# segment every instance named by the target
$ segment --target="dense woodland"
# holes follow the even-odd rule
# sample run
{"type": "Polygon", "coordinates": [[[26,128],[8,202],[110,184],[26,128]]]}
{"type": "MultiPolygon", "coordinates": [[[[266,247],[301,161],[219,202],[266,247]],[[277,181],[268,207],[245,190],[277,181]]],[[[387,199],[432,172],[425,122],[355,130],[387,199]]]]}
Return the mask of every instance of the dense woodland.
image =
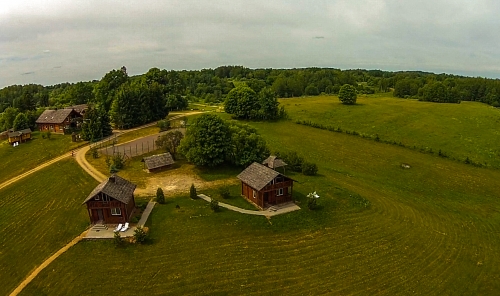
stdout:
{"type": "MultiPolygon", "coordinates": [[[[215,69],[207,69],[192,71],[170,71],[153,68],[143,75],[129,77],[125,67],[108,72],[102,79],[89,82],[65,83],[49,86],[31,84],[27,85],[13,85],[0,89],[0,132],[14,127],[14,120],[19,113],[26,114],[30,128],[35,128],[35,121],[45,108],[56,108],[85,103],[92,105],[96,112],[92,113],[95,122],[104,117],[103,122],[110,122],[119,128],[128,128],[164,118],[170,110],[178,110],[187,108],[189,102],[220,103],[225,101],[231,91],[237,86],[248,86],[241,93],[250,98],[249,104],[261,110],[266,108],[265,98],[310,96],[325,94],[338,94],[341,87],[346,84],[353,85],[359,94],[367,94],[393,91],[393,96],[401,98],[410,98],[434,102],[457,103],[461,101],[478,101],[500,108],[500,80],[495,79],[463,77],[455,75],[420,72],[392,72],[377,70],[344,70],[328,68],[282,69],[251,69],[240,66],[222,66],[215,69]]],[[[242,113],[234,109],[237,118],[266,118],[265,112],[242,113]]],[[[106,132],[94,131],[95,137],[106,132]]],[[[275,103],[270,99],[271,105],[275,103]]]]}

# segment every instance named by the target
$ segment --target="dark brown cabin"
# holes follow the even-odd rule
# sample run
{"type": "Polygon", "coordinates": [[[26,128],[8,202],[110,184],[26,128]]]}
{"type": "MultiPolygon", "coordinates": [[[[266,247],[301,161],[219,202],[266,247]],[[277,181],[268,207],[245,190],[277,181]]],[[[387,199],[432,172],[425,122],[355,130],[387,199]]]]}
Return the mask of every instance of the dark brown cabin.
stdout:
{"type": "Polygon", "coordinates": [[[254,162],[236,177],[242,181],[241,194],[261,208],[263,209],[282,203],[292,201],[293,183],[294,180],[264,165],[254,162]]]}
{"type": "Polygon", "coordinates": [[[174,162],[174,161],[171,154],[167,152],[167,153],[160,154],[147,157],[145,157],[141,160],[144,162],[145,168],[147,168],[149,172],[152,172],[162,170],[162,169],[170,167],[174,162]]]}
{"type": "Polygon", "coordinates": [[[92,224],[100,223],[101,224],[114,224],[128,222],[134,211],[135,207],[135,202],[133,193],[136,187],[136,185],[116,175],[112,175],[96,187],[89,195],[82,204],[86,204],[87,206],[89,217],[92,224]]]}
{"type": "Polygon", "coordinates": [[[27,140],[31,139],[31,133],[32,133],[31,129],[27,128],[29,129],[25,129],[17,131],[13,131],[8,133],[8,140],[10,144],[13,144],[17,142],[19,143],[26,142],[27,140]]]}
{"type": "Polygon", "coordinates": [[[65,109],[49,110],[45,110],[39,117],[36,121],[36,123],[40,131],[47,131],[64,134],[64,129],[75,128],[80,128],[81,123],[83,119],[83,116],[81,112],[79,112],[72,108],[63,108],[65,109]]]}

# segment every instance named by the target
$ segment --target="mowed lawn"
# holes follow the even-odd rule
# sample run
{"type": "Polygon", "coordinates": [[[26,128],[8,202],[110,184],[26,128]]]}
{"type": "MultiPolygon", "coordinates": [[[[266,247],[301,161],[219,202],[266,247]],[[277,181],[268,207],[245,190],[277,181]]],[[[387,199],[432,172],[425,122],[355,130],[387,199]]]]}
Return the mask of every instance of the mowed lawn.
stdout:
{"type": "Polygon", "coordinates": [[[294,150],[319,166],[319,175],[314,177],[294,175],[298,182],[293,189],[303,210],[269,220],[228,211],[212,214],[205,201],[178,197],[156,207],[151,217],[152,244],[115,249],[112,242],[81,242],[59,258],[27,287],[23,294],[74,295],[103,295],[119,293],[123,295],[194,295],[273,294],[294,295],[315,294],[454,295],[496,295],[500,289],[500,211],[499,197],[500,171],[480,168],[395,146],[298,125],[289,121],[274,123],[252,123],[264,136],[273,150],[294,150]],[[314,190],[318,191],[320,208],[314,212],[306,209],[304,195],[314,190]],[[401,169],[400,163],[410,163],[411,169],[401,169]],[[371,205],[365,209],[365,198],[371,205]]]}
{"type": "Polygon", "coordinates": [[[50,139],[43,139],[40,132],[33,132],[32,135],[33,139],[16,147],[9,145],[7,141],[0,141],[0,183],[2,183],[37,166],[42,163],[61,155],[82,144],[82,142],[76,143],[71,141],[71,136],[67,135],[52,134],[50,139]]]}
{"type": "Polygon", "coordinates": [[[468,157],[475,162],[495,167],[500,169],[500,109],[496,109],[488,105],[476,102],[463,102],[459,104],[442,104],[395,98],[390,94],[380,94],[376,95],[362,95],[358,97],[357,105],[349,106],[341,104],[336,96],[325,96],[285,99],[279,101],[284,105],[292,120],[309,120],[315,123],[339,127],[345,130],[354,131],[374,137],[378,134],[381,140],[399,143],[412,147],[432,149],[436,154],[440,149],[447,155],[462,160],[468,157]]]}
{"type": "Polygon", "coordinates": [[[85,230],[89,223],[88,215],[82,202],[97,184],[95,180],[85,174],[75,161],[68,159],[54,164],[23,179],[5,188],[0,191],[0,277],[2,281],[0,288],[0,295],[7,295],[37,266],[66,244],[85,230]]]}

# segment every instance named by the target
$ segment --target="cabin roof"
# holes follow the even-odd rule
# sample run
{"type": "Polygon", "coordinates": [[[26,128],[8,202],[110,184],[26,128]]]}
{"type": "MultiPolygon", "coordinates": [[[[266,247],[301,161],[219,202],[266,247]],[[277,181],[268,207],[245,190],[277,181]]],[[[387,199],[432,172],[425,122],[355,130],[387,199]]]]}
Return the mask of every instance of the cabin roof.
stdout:
{"type": "Polygon", "coordinates": [[[63,108],[65,109],[49,110],[45,110],[36,121],[37,125],[39,123],[47,123],[58,124],[63,123],[66,118],[73,112],[77,112],[73,110],[75,109],[67,109],[63,108]]]}
{"type": "Polygon", "coordinates": [[[10,138],[20,136],[23,134],[28,134],[32,132],[30,128],[21,130],[18,131],[8,132],[8,137],[10,138]]]}
{"type": "Polygon", "coordinates": [[[88,105],[86,104],[78,104],[80,105],[76,105],[65,107],[65,109],[72,109],[81,114],[82,114],[82,112],[87,110],[88,109],[88,105]]]}
{"type": "Polygon", "coordinates": [[[97,186],[94,189],[84,201],[82,204],[86,203],[96,195],[101,192],[123,203],[128,204],[132,199],[133,195],[136,185],[123,178],[122,178],[115,174],[113,174],[108,178],[97,186]]]}
{"type": "Polygon", "coordinates": [[[261,163],[273,169],[286,166],[287,164],[282,160],[276,156],[272,155],[265,160],[261,163]]]}
{"type": "Polygon", "coordinates": [[[278,176],[282,174],[264,165],[254,162],[238,175],[237,178],[251,187],[259,191],[265,187],[271,181],[278,176]]]}
{"type": "Polygon", "coordinates": [[[145,164],[148,170],[150,170],[166,166],[171,165],[175,162],[174,161],[171,154],[167,152],[167,153],[160,154],[147,157],[144,157],[142,161],[146,163],[145,164]]]}

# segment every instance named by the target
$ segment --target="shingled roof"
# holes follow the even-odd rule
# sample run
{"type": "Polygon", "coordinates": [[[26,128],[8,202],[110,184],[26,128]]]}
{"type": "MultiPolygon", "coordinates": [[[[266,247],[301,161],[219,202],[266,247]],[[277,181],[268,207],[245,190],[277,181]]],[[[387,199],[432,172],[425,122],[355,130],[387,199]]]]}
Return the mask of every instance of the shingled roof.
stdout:
{"type": "Polygon", "coordinates": [[[171,154],[167,152],[167,153],[160,154],[147,157],[144,157],[143,160],[148,170],[150,170],[170,165],[174,163],[174,161],[171,154]]]}
{"type": "Polygon", "coordinates": [[[37,120],[36,123],[47,123],[58,124],[63,123],[66,118],[72,113],[70,112],[76,112],[72,109],[58,109],[56,110],[45,110],[40,116],[37,120]]]}
{"type": "Polygon", "coordinates": [[[27,134],[32,132],[30,128],[26,129],[25,129],[17,131],[9,132],[8,135],[9,138],[14,137],[21,136],[23,134],[27,134]]]}
{"type": "Polygon", "coordinates": [[[282,167],[287,165],[285,162],[276,156],[271,155],[265,160],[261,163],[272,169],[282,167]]]}
{"type": "Polygon", "coordinates": [[[259,191],[263,188],[270,182],[279,175],[281,175],[280,173],[268,167],[258,163],[254,162],[238,175],[237,178],[248,185],[254,189],[259,191]]]}
{"type": "Polygon", "coordinates": [[[123,203],[128,204],[132,198],[136,185],[114,174],[108,178],[96,187],[94,189],[85,200],[82,204],[84,204],[101,192],[123,203]]]}
{"type": "Polygon", "coordinates": [[[80,105],[75,105],[67,107],[64,108],[66,109],[72,109],[81,114],[88,109],[88,105],[86,104],[78,104],[80,105]]]}

